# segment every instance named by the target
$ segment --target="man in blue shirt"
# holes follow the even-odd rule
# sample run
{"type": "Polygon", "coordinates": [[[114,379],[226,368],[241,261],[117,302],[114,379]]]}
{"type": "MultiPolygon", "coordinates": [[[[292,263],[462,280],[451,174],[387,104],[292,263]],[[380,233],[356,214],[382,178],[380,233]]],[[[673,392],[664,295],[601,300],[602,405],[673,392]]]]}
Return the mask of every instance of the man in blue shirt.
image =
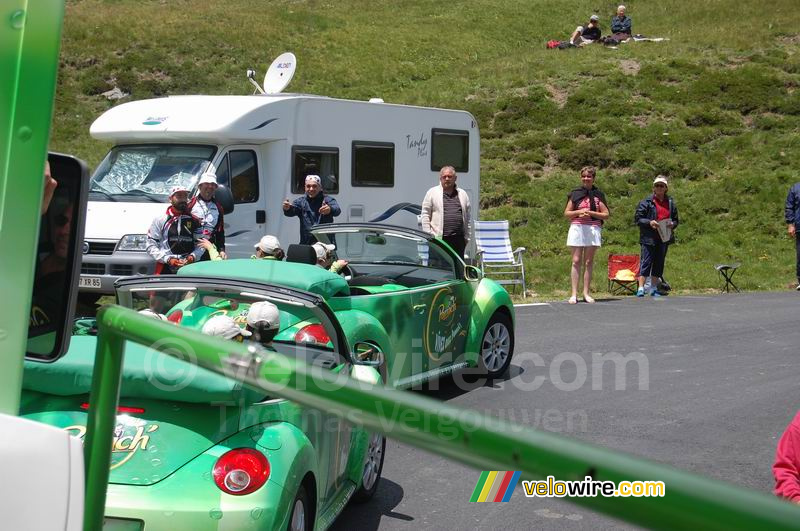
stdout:
{"type": "Polygon", "coordinates": [[[619,5],[617,11],[617,16],[612,17],[611,22],[611,37],[619,41],[626,40],[631,37],[632,29],[632,22],[631,18],[626,16],[626,7],[623,5],[619,5]]]}
{"type": "Polygon", "coordinates": [[[800,223],[800,183],[796,183],[790,189],[786,199],[785,208],[785,221],[787,225],[788,234],[795,239],[796,249],[796,274],[798,282],[797,290],[800,291],[800,238],[797,237],[796,229],[800,223]]]}
{"type": "Polygon", "coordinates": [[[316,175],[308,175],[305,179],[305,195],[298,198],[291,202],[287,198],[283,202],[284,215],[288,217],[299,216],[300,226],[300,244],[307,245],[313,244],[316,240],[310,232],[313,227],[319,224],[332,223],[334,217],[340,215],[341,210],[335,199],[324,194],[322,190],[320,177],[316,175]]]}

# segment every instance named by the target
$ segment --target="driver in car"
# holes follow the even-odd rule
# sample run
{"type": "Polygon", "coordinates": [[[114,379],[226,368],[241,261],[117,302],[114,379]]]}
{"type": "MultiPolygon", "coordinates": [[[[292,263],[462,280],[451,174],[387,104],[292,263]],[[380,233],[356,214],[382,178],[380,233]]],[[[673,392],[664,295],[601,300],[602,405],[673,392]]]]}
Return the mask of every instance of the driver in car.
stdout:
{"type": "Polygon", "coordinates": [[[331,272],[338,274],[342,272],[342,271],[348,263],[348,261],[343,259],[335,260],[333,252],[335,249],[335,245],[316,242],[312,246],[315,250],[317,258],[317,265],[331,272]]]}

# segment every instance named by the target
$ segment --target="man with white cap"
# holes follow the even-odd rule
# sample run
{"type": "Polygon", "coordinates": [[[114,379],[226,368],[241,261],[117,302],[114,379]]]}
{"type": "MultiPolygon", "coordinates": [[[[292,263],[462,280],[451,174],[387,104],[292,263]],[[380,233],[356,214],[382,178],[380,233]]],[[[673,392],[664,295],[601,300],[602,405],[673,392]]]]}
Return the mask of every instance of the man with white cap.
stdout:
{"type": "Polygon", "coordinates": [[[201,226],[200,220],[192,216],[189,207],[188,187],[181,185],[172,186],[169,197],[170,204],[165,213],[155,218],[151,224],[147,234],[147,252],[156,262],[155,274],[175,274],[180,267],[198,260],[204,251],[196,242],[196,236],[201,226]]]}
{"type": "Polygon", "coordinates": [[[321,178],[317,175],[308,175],[305,179],[305,195],[290,202],[288,198],[284,200],[282,206],[285,216],[290,217],[299,216],[300,226],[300,244],[309,245],[316,241],[310,231],[315,225],[333,222],[333,218],[341,214],[341,209],[334,198],[324,194],[321,184],[321,178]]]}
{"type": "Polygon", "coordinates": [[[277,237],[270,235],[264,235],[261,239],[255,246],[255,254],[250,257],[253,259],[283,260],[285,253],[277,237]]]}
{"type": "Polygon", "coordinates": [[[335,245],[317,242],[312,245],[316,253],[317,261],[318,266],[329,271],[337,274],[348,264],[347,260],[340,259],[334,261],[333,251],[335,250],[335,245]]]}
{"type": "MultiPolygon", "coordinates": [[[[218,186],[216,174],[210,170],[201,175],[198,185],[198,192],[189,205],[192,215],[199,219],[202,224],[198,237],[207,240],[217,251],[221,259],[228,259],[225,250],[225,241],[223,211],[222,207],[216,200],[214,196],[218,186]]],[[[200,260],[209,260],[212,253],[208,250],[203,253],[200,260]]]]}
{"type": "Polygon", "coordinates": [[[212,317],[202,326],[202,333],[212,336],[216,336],[241,342],[247,337],[249,337],[253,334],[248,330],[240,328],[232,318],[226,315],[219,314],[212,317]]]}
{"type": "Polygon", "coordinates": [[[280,329],[280,313],[278,307],[274,304],[268,301],[259,301],[251,304],[246,316],[247,330],[252,333],[252,339],[260,343],[264,346],[270,346],[273,339],[280,329]]]}
{"type": "Polygon", "coordinates": [[[599,16],[595,14],[592,14],[589,21],[585,26],[578,26],[571,36],[569,42],[577,46],[581,46],[593,43],[599,40],[601,36],[601,31],[599,25],[599,16]]]}

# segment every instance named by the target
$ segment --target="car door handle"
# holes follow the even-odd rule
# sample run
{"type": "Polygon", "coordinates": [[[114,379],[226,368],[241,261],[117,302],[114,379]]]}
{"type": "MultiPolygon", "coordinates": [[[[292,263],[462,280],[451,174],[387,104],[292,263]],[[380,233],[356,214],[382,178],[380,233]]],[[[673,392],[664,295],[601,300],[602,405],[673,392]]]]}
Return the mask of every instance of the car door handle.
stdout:
{"type": "Polygon", "coordinates": [[[417,305],[413,305],[413,310],[416,314],[417,313],[423,314],[428,306],[425,304],[415,304],[417,305]]]}

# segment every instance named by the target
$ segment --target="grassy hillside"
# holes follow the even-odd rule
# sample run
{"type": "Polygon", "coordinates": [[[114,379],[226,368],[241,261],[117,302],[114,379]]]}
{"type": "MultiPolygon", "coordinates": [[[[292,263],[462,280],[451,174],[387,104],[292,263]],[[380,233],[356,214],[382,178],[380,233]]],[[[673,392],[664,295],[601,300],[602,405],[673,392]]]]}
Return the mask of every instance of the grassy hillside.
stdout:
{"type": "Polygon", "coordinates": [[[604,246],[596,257],[595,289],[604,290],[607,253],[638,252],[638,233],[631,220],[636,203],[648,193],[654,175],[667,174],[683,221],[667,260],[666,276],[678,290],[704,291],[719,288],[713,264],[731,259],[744,263],[736,277],[742,289],[785,289],[794,277],[794,244],[786,237],[781,211],[788,186],[799,179],[796,160],[800,152],[800,13],[796,0],[755,1],[719,0],[628,2],[636,33],[670,38],[669,42],[624,44],[613,50],[598,45],[578,50],[545,50],[546,40],[564,38],[593,12],[600,13],[604,33],[617,3],[608,1],[488,0],[377,2],[366,1],[236,0],[212,3],[172,0],[68,0],[54,122],[52,148],[77,154],[96,166],[109,146],[91,139],[87,130],[94,118],[114,104],[100,94],[115,87],[131,94],[121,102],[173,93],[242,94],[251,92],[243,74],[249,66],[262,71],[278,53],[291,49],[298,57],[300,66],[290,90],[357,99],[379,96],[389,102],[467,109],[478,118],[482,139],[482,219],[511,219],[513,244],[528,247],[527,265],[531,286],[540,298],[560,298],[568,293],[569,254],[565,244],[567,225],[562,215],[568,189],[579,185],[578,168],[589,163],[600,167],[597,183],[609,198],[612,216],[604,230],[604,246]]]}

